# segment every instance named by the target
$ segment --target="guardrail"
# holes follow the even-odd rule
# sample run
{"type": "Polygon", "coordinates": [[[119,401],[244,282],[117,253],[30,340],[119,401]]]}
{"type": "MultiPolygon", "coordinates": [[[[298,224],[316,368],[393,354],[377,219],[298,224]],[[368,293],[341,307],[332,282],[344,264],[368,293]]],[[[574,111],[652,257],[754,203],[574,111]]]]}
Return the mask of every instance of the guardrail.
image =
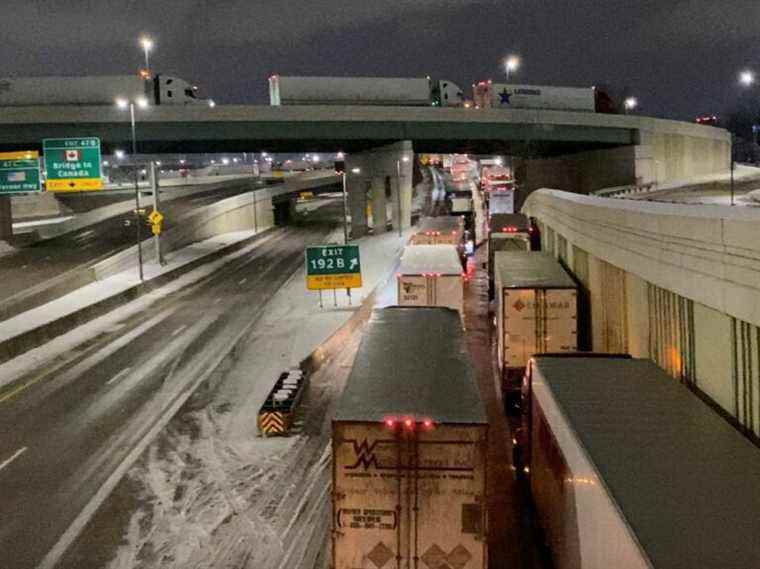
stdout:
{"type": "Polygon", "coordinates": [[[307,377],[299,367],[280,374],[280,375],[259,411],[257,420],[259,432],[261,436],[279,435],[284,436],[288,435],[295,420],[296,411],[308,383],[307,377]]]}
{"type": "Polygon", "coordinates": [[[591,195],[602,197],[615,197],[655,191],[657,188],[657,184],[653,181],[652,183],[637,185],[636,184],[602,189],[592,192],[591,195]]]}

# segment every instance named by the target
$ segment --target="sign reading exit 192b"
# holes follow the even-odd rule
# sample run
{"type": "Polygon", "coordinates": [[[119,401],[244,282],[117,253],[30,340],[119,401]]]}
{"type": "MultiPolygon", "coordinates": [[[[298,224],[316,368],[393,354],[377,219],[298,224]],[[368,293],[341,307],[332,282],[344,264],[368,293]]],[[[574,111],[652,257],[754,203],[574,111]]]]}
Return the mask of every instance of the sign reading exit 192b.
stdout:
{"type": "Polygon", "coordinates": [[[350,288],[360,288],[362,284],[359,247],[355,245],[329,245],[325,246],[308,247],[306,251],[306,266],[307,286],[308,290],[316,290],[350,288]]]}
{"type": "Polygon", "coordinates": [[[44,159],[46,172],[46,191],[77,191],[98,190],[102,189],[100,139],[91,137],[74,139],[44,139],[43,144],[44,159]]]}

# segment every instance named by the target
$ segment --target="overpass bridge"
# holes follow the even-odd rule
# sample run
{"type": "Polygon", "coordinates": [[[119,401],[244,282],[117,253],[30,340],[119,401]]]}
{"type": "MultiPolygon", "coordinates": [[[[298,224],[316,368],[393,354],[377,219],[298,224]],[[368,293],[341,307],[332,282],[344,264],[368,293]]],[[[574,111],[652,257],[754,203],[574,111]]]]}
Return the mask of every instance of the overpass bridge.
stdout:
{"type": "MultiPolygon", "coordinates": [[[[415,152],[462,152],[482,154],[498,153],[521,157],[516,164],[521,186],[527,193],[539,187],[560,187],[582,194],[608,187],[654,184],[724,171],[729,168],[730,136],[726,131],[713,127],[645,117],[559,111],[404,107],[322,106],[219,106],[214,108],[189,106],[185,107],[154,107],[138,112],[138,151],[152,153],[226,152],[237,151],[343,151],[348,153],[348,188],[355,235],[365,232],[367,202],[380,212],[385,204],[385,193],[389,193],[396,220],[408,226],[411,210],[411,163],[401,163],[415,152]]],[[[39,148],[44,137],[99,136],[106,152],[129,147],[130,127],[128,114],[113,107],[64,106],[4,108],[0,120],[0,149],[39,148]]]]}

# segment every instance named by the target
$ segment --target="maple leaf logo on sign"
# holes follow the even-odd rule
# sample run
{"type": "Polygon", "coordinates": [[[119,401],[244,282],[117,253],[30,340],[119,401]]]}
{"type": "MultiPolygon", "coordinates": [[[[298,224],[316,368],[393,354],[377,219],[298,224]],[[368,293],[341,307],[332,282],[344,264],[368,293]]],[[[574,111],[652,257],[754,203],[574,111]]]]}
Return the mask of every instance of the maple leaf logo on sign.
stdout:
{"type": "Polygon", "coordinates": [[[526,306],[519,298],[513,305],[513,309],[514,308],[519,312],[523,310],[526,306]]]}
{"type": "Polygon", "coordinates": [[[65,157],[66,161],[71,162],[75,162],[80,160],[80,151],[78,150],[66,150],[65,153],[65,157]]]}

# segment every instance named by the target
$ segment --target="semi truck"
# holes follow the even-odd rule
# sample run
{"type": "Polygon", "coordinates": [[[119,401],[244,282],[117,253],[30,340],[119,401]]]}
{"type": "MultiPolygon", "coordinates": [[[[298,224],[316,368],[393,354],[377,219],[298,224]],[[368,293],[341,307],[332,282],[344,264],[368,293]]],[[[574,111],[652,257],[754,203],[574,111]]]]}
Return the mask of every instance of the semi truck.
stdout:
{"type": "Polygon", "coordinates": [[[114,105],[117,99],[122,98],[133,101],[144,97],[151,105],[183,105],[210,104],[208,100],[197,98],[197,87],[178,77],[170,75],[159,74],[149,79],[136,75],[65,77],[34,77],[0,78],[0,107],[75,105],[114,105]]]}
{"type": "Polygon", "coordinates": [[[373,311],[332,422],[332,568],[337,569],[408,567],[454,567],[464,569],[485,569],[488,565],[487,539],[486,478],[488,439],[488,422],[475,380],[474,370],[465,345],[462,324],[456,311],[444,308],[392,307],[373,311]]]}
{"type": "Polygon", "coordinates": [[[453,245],[411,245],[404,249],[397,274],[397,294],[398,304],[402,306],[442,306],[451,308],[463,313],[464,296],[462,266],[458,249],[453,245]]]}
{"type": "Polygon", "coordinates": [[[516,251],[527,251],[538,250],[534,245],[534,229],[527,217],[521,214],[496,214],[489,215],[488,226],[488,265],[489,287],[489,299],[493,299],[495,294],[495,256],[497,252],[516,251]]]}
{"type": "Polygon", "coordinates": [[[597,112],[597,91],[594,87],[582,88],[508,84],[499,84],[488,81],[481,81],[473,87],[473,99],[477,108],[517,109],[538,109],[589,112],[597,112]]]}
{"type": "Polygon", "coordinates": [[[465,99],[463,91],[453,82],[446,80],[433,80],[429,78],[353,77],[299,76],[285,76],[273,75],[269,80],[270,105],[274,106],[285,105],[367,105],[390,106],[461,106],[465,99]]]}
{"type": "Polygon", "coordinates": [[[557,569],[719,569],[760,567],[760,548],[756,537],[760,534],[760,454],[753,444],[698,397],[649,360],[579,354],[560,357],[549,355],[534,357],[527,367],[524,382],[523,428],[517,438],[524,447],[525,466],[538,516],[557,569]]]}
{"type": "Polygon", "coordinates": [[[556,353],[577,351],[577,324],[578,294],[577,285],[557,260],[547,253],[528,251],[499,251],[494,253],[494,265],[498,353],[498,363],[501,374],[502,390],[509,405],[518,403],[522,376],[529,359],[536,354],[551,352],[556,353]]]}

